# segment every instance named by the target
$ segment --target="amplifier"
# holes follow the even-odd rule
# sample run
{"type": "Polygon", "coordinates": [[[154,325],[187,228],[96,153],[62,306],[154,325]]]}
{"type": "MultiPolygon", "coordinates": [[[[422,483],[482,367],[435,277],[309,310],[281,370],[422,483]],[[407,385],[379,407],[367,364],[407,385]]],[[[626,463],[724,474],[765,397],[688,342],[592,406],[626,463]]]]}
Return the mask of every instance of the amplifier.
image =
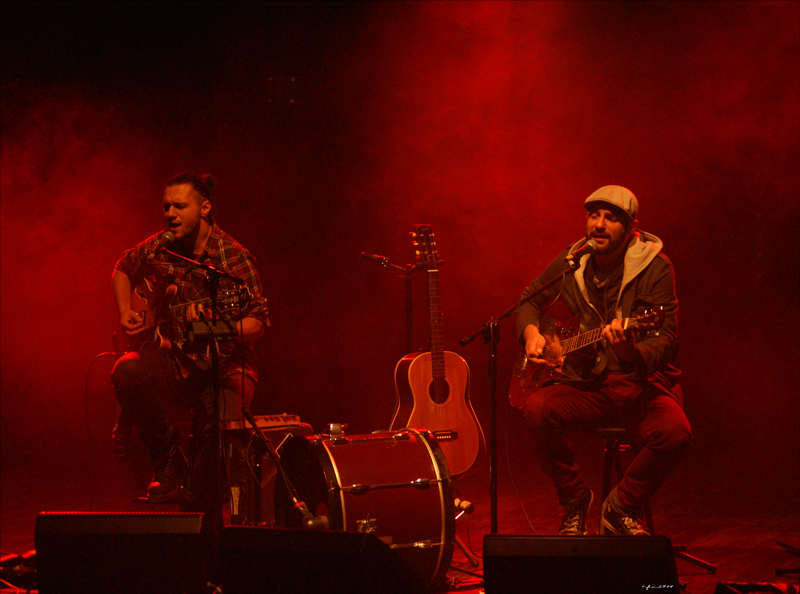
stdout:
{"type": "MultiPolygon", "coordinates": [[[[225,453],[229,482],[229,502],[230,524],[237,525],[275,527],[274,497],[275,483],[278,478],[278,470],[258,438],[254,436],[250,424],[243,424],[241,420],[227,421],[225,427],[225,453]]],[[[267,437],[280,456],[283,443],[291,436],[308,436],[314,434],[311,425],[301,422],[298,415],[282,415],[255,416],[256,424],[267,437]]]]}

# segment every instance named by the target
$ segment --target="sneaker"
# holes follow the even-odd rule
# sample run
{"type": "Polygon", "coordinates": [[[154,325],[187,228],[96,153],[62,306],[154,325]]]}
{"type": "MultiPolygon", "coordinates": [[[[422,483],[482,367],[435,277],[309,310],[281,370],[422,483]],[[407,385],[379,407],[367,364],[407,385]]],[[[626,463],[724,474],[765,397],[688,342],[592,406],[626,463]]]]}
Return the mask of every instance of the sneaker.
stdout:
{"type": "Polygon", "coordinates": [[[189,466],[181,448],[173,445],[169,452],[166,464],[163,469],[157,469],[152,480],[148,486],[147,492],[148,502],[153,503],[167,503],[183,501],[186,497],[186,491],[185,487],[189,478],[189,466]]]}
{"type": "Polygon", "coordinates": [[[562,521],[558,534],[564,536],[577,536],[587,534],[586,521],[589,509],[593,501],[593,492],[585,487],[583,492],[572,500],[565,508],[565,512],[562,521]]]}
{"type": "Polygon", "coordinates": [[[604,503],[601,510],[601,526],[607,531],[613,534],[625,536],[649,536],[649,534],[642,526],[636,517],[619,512],[613,509],[608,499],[604,503]]]}

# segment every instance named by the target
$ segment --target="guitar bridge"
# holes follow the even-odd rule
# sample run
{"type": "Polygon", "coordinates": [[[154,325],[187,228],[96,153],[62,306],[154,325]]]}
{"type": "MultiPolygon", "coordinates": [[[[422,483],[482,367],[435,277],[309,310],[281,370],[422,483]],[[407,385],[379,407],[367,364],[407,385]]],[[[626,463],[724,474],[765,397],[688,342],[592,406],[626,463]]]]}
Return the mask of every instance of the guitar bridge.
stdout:
{"type": "Polygon", "coordinates": [[[453,441],[458,439],[458,432],[451,430],[444,430],[442,431],[433,431],[432,433],[438,442],[442,442],[453,441]]]}

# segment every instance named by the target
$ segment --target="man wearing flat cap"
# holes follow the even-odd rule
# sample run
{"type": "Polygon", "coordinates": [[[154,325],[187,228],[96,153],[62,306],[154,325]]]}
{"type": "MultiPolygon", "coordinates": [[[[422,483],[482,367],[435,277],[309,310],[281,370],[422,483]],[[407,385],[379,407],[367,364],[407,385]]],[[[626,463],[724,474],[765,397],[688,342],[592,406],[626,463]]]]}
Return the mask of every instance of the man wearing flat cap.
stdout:
{"type": "Polygon", "coordinates": [[[517,332],[525,353],[524,365],[530,370],[553,372],[540,386],[528,387],[515,397],[512,390],[512,405],[521,409],[532,438],[537,459],[554,484],[564,514],[559,531],[561,535],[586,535],[586,518],[594,497],[583,478],[566,434],[574,430],[592,432],[606,426],[622,426],[637,439],[638,451],[633,461],[601,507],[601,529],[619,535],[647,535],[640,522],[645,504],[676,466],[691,442],[691,429],[683,410],[678,370],[672,365],[677,351],[677,301],[672,263],[662,252],[662,240],[638,228],[638,200],[629,189],[611,184],[597,190],[585,200],[586,218],[585,236],[556,257],[523,294],[517,313],[517,332]],[[579,323],[577,342],[567,343],[544,335],[543,313],[560,298],[579,323]],[[527,297],[566,270],[563,277],[532,298],[527,297]]]}

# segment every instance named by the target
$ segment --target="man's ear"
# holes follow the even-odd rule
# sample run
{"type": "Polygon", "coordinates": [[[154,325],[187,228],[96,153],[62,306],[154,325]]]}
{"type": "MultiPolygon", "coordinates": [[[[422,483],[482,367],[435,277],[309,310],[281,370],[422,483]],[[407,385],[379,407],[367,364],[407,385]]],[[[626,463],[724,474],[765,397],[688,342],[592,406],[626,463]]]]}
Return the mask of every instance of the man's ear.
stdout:
{"type": "Polygon", "coordinates": [[[211,209],[211,202],[208,200],[204,200],[204,201],[201,206],[201,216],[203,217],[207,217],[210,215],[211,209]]]}

